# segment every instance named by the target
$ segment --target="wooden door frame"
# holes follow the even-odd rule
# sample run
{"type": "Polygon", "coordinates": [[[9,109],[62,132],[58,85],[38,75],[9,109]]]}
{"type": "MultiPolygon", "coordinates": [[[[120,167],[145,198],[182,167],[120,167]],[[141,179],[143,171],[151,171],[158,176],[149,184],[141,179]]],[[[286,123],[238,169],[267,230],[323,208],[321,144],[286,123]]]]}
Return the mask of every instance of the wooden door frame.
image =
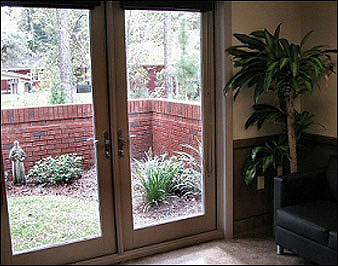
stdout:
{"type": "Polygon", "coordinates": [[[233,174],[233,95],[231,94],[224,98],[223,88],[233,75],[233,65],[230,59],[230,56],[226,56],[225,50],[232,45],[232,5],[231,1],[216,1],[215,22],[215,40],[216,44],[215,48],[216,80],[216,131],[217,137],[216,144],[217,150],[217,189],[218,199],[217,203],[218,213],[218,230],[221,231],[226,239],[232,239],[234,235],[233,226],[233,205],[233,186],[234,188],[233,174]]]}

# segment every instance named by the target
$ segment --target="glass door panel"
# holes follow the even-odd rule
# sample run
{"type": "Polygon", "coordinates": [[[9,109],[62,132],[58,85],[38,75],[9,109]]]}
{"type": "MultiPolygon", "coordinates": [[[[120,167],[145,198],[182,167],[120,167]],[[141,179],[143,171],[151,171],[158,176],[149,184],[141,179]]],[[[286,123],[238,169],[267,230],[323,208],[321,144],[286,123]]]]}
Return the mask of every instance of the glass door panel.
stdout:
{"type": "Polygon", "coordinates": [[[119,171],[120,189],[123,193],[121,204],[123,236],[125,249],[129,250],[180,238],[216,230],[216,205],[213,134],[214,134],[213,85],[212,49],[213,41],[212,13],[160,11],[121,10],[118,5],[111,4],[109,8],[108,18],[114,22],[107,28],[112,34],[110,46],[118,64],[113,65],[119,88],[116,92],[115,106],[120,112],[116,119],[119,143],[119,171]],[[122,48],[126,50],[125,55],[117,51],[122,48]]]}
{"type": "Polygon", "coordinates": [[[201,13],[179,12],[135,11],[126,11],[126,41],[128,82],[128,111],[130,140],[130,161],[131,167],[134,229],[138,229],[193,217],[204,214],[203,145],[203,123],[201,115],[201,13]]]}
{"type": "Polygon", "coordinates": [[[111,163],[110,156],[105,149],[104,141],[109,141],[109,122],[105,68],[102,64],[102,56],[107,56],[98,48],[105,45],[105,34],[90,32],[91,27],[104,26],[104,7],[100,6],[91,11],[67,9],[1,7],[1,39],[7,44],[1,67],[2,78],[1,87],[1,140],[13,258],[14,262],[33,263],[39,253],[39,264],[52,255],[60,263],[107,254],[115,253],[115,243],[111,163]],[[57,256],[65,251],[69,251],[66,256],[57,256]],[[78,254],[82,248],[82,255],[78,254]]]}

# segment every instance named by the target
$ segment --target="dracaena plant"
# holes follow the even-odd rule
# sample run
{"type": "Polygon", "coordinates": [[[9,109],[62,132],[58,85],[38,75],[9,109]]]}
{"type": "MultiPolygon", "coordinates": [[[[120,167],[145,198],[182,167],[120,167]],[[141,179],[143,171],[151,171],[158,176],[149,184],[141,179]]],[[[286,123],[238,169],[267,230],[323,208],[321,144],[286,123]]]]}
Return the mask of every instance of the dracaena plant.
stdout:
{"type": "MultiPolygon", "coordinates": [[[[297,111],[294,104],[297,97],[299,97],[308,92],[312,92],[320,79],[325,76],[326,80],[333,71],[333,65],[330,59],[329,53],[337,53],[337,50],[328,50],[326,46],[320,45],[307,50],[304,46],[312,32],[307,33],[300,44],[295,44],[280,36],[281,23],[277,28],[274,33],[270,33],[267,29],[252,32],[248,35],[242,34],[234,34],[235,38],[243,44],[230,47],[227,50],[228,54],[232,57],[235,67],[240,69],[229,81],[226,85],[224,90],[226,95],[233,90],[235,93],[235,100],[242,89],[250,88],[254,90],[254,103],[259,104],[262,95],[273,92],[279,100],[280,104],[285,112],[288,145],[290,158],[290,172],[293,173],[297,172],[297,143],[296,120],[297,111]]],[[[276,119],[284,119],[281,117],[276,117],[276,119]]]]}
{"type": "MultiPolygon", "coordinates": [[[[264,123],[268,121],[274,123],[282,128],[282,132],[277,140],[273,140],[268,142],[263,145],[253,148],[251,154],[247,159],[244,168],[244,175],[246,184],[250,184],[258,174],[266,174],[272,168],[277,169],[278,176],[283,174],[283,167],[290,158],[287,133],[287,114],[282,108],[278,108],[267,104],[258,104],[253,106],[254,111],[245,124],[246,129],[257,124],[257,129],[261,129],[264,123]]],[[[314,122],[314,115],[306,111],[300,113],[296,111],[295,117],[296,117],[295,129],[297,138],[298,141],[307,129],[316,124],[323,127],[322,125],[314,122]]]]}

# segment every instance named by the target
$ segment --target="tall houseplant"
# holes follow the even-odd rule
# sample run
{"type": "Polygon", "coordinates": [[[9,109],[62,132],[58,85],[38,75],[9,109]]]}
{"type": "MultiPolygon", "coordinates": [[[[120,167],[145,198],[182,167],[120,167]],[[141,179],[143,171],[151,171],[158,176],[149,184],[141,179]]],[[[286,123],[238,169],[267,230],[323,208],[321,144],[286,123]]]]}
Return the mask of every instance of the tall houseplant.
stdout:
{"type": "MultiPolygon", "coordinates": [[[[262,128],[263,124],[267,121],[271,122],[283,129],[277,139],[274,139],[252,149],[252,151],[245,164],[244,170],[245,182],[249,185],[258,174],[265,174],[272,168],[276,169],[278,177],[283,174],[284,168],[287,162],[291,160],[289,149],[287,133],[287,115],[283,107],[278,108],[267,104],[257,104],[253,106],[254,111],[245,124],[246,129],[252,126],[257,125],[258,130],[262,128]]],[[[306,111],[300,113],[296,111],[295,120],[295,128],[297,140],[300,140],[305,130],[316,124],[314,120],[314,115],[306,111]]]]}
{"type": "Polygon", "coordinates": [[[328,79],[328,77],[333,71],[333,65],[328,54],[337,52],[337,50],[329,50],[322,45],[316,46],[310,49],[305,49],[304,45],[309,38],[312,32],[307,33],[300,44],[291,43],[286,39],[280,37],[281,23],[272,35],[267,29],[252,32],[248,35],[242,34],[234,34],[235,38],[243,44],[230,47],[226,50],[232,57],[236,68],[240,69],[229,81],[226,85],[224,90],[227,95],[231,91],[235,91],[235,99],[241,90],[247,88],[254,88],[254,103],[259,104],[262,95],[272,91],[278,98],[280,103],[281,109],[285,111],[286,118],[288,146],[290,153],[290,172],[293,173],[297,172],[297,141],[295,100],[308,92],[312,92],[319,79],[324,76],[328,79]]]}

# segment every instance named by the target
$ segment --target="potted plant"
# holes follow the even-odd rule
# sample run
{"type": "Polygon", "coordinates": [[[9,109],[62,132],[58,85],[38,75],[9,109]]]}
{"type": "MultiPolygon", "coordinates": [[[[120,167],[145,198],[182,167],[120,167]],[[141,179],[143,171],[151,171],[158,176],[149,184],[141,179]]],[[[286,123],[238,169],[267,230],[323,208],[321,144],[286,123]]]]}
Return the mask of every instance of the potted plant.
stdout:
{"type": "MultiPolygon", "coordinates": [[[[306,50],[304,46],[312,32],[307,33],[300,44],[295,44],[280,36],[281,23],[279,24],[273,35],[267,29],[255,31],[248,35],[242,34],[233,34],[242,44],[230,47],[226,50],[230,56],[232,56],[235,67],[240,69],[229,81],[223,89],[226,95],[232,91],[234,91],[235,100],[242,89],[250,88],[254,90],[254,107],[255,111],[247,122],[246,127],[256,124],[260,128],[266,120],[271,120],[277,123],[284,124],[285,133],[279,141],[253,150],[251,158],[252,166],[256,164],[260,154],[266,159],[259,161],[266,171],[268,165],[278,166],[283,159],[288,158],[290,162],[290,172],[295,173],[298,169],[297,143],[302,132],[313,123],[313,115],[308,112],[298,113],[295,107],[295,100],[308,92],[312,92],[315,86],[323,76],[328,80],[330,74],[334,72],[332,63],[329,53],[337,53],[337,50],[330,50],[322,45],[316,46],[306,50]],[[278,98],[279,102],[280,108],[269,105],[260,104],[261,96],[268,93],[272,93],[278,98]],[[284,137],[285,143],[282,142],[284,137]],[[266,154],[262,154],[263,150],[266,154]]],[[[251,167],[251,175],[256,174],[254,168],[251,167]]],[[[250,183],[250,177],[246,180],[250,183]]]]}

